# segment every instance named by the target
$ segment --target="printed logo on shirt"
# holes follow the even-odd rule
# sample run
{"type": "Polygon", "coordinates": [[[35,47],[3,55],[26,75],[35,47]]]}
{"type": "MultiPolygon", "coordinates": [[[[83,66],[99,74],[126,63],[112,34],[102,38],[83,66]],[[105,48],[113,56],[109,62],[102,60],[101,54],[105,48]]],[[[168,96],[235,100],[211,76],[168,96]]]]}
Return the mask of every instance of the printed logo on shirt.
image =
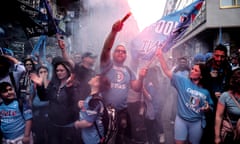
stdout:
{"type": "Polygon", "coordinates": [[[188,88],[187,91],[189,94],[190,95],[191,95],[189,100],[190,101],[185,104],[185,105],[192,110],[197,113],[199,113],[201,108],[200,103],[201,103],[201,99],[206,99],[206,96],[202,93],[196,90],[194,90],[190,88],[188,88]]]}
{"type": "Polygon", "coordinates": [[[123,72],[119,71],[117,71],[116,74],[116,78],[117,82],[120,82],[124,80],[124,76],[123,72]]]}
{"type": "Polygon", "coordinates": [[[196,108],[198,105],[199,107],[200,99],[197,97],[191,96],[190,99],[190,105],[192,108],[196,108]]]}
{"type": "Polygon", "coordinates": [[[111,84],[111,88],[122,89],[126,89],[126,84],[112,83],[111,84]]]}
{"type": "Polygon", "coordinates": [[[195,112],[198,113],[200,112],[200,98],[195,96],[191,96],[189,102],[190,103],[186,103],[186,106],[195,112]]]}

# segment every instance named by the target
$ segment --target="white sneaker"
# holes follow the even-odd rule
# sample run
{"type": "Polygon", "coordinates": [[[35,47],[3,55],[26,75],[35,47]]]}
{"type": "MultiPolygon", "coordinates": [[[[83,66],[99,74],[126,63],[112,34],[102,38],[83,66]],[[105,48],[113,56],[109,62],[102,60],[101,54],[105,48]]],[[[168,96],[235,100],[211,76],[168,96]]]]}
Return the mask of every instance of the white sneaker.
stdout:
{"type": "Polygon", "coordinates": [[[163,133],[162,132],[159,136],[159,142],[161,143],[165,143],[165,134],[163,133]]]}

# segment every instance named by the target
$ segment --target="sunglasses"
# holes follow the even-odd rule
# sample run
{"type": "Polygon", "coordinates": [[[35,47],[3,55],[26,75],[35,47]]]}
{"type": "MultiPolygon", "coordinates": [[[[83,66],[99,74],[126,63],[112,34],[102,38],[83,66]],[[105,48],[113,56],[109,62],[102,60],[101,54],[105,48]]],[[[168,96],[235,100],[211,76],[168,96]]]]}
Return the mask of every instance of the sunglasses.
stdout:
{"type": "Polygon", "coordinates": [[[115,50],[116,53],[121,53],[126,54],[126,50],[115,50]]]}

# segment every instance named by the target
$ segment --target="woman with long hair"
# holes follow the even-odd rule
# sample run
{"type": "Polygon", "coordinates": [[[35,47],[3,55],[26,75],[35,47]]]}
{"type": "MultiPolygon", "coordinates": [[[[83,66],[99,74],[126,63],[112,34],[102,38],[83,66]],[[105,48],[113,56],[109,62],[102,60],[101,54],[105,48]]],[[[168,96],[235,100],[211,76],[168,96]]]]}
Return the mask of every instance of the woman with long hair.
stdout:
{"type": "Polygon", "coordinates": [[[240,142],[240,138],[236,136],[236,132],[234,136],[234,131],[227,133],[225,140],[222,139],[220,134],[221,132],[221,125],[224,116],[228,115],[231,124],[233,129],[237,129],[236,128],[237,123],[240,118],[240,69],[237,69],[233,71],[233,74],[230,79],[229,86],[229,90],[221,94],[220,98],[219,98],[216,111],[215,122],[215,143],[217,144],[221,143],[228,144],[239,144],[240,142]]]}
{"type": "Polygon", "coordinates": [[[204,64],[195,64],[190,71],[188,77],[185,77],[178,74],[174,73],[169,69],[162,53],[161,47],[157,52],[157,56],[161,65],[163,71],[166,75],[171,81],[172,86],[176,89],[178,94],[177,99],[177,112],[174,129],[175,137],[175,144],[183,144],[188,141],[192,144],[199,144],[202,136],[203,130],[205,126],[205,112],[209,111],[213,104],[209,91],[206,89],[207,83],[207,74],[206,68],[204,64]]]}
{"type": "Polygon", "coordinates": [[[33,73],[31,76],[32,80],[37,84],[37,92],[39,96],[40,100],[45,100],[49,101],[48,116],[49,120],[48,127],[48,138],[49,144],[79,144],[79,140],[80,136],[74,127],[74,123],[79,117],[79,113],[78,102],[81,98],[81,89],[80,84],[76,81],[74,81],[71,64],[68,61],[60,60],[54,64],[53,71],[53,76],[50,82],[47,87],[44,87],[43,82],[43,78],[39,77],[33,73]]]}
{"type": "MultiPolygon", "coordinates": [[[[37,144],[47,144],[47,136],[48,116],[48,109],[49,101],[40,101],[40,99],[38,95],[37,96],[37,92],[33,98],[33,128],[32,128],[34,135],[34,143],[37,144]],[[39,126],[40,125],[42,126],[39,126]]],[[[46,89],[50,81],[49,78],[49,71],[47,67],[42,65],[37,68],[37,75],[44,80],[42,82],[44,86],[46,89]]]]}

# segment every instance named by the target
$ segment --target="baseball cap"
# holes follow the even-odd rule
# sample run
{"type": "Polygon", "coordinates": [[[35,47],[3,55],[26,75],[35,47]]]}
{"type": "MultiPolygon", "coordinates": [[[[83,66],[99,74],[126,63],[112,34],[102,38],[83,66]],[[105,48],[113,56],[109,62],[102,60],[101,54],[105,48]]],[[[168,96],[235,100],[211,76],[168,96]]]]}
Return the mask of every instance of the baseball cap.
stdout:
{"type": "Polygon", "coordinates": [[[89,52],[85,52],[82,56],[82,59],[86,57],[89,57],[94,59],[97,58],[97,55],[92,54],[94,53],[89,52]]]}

